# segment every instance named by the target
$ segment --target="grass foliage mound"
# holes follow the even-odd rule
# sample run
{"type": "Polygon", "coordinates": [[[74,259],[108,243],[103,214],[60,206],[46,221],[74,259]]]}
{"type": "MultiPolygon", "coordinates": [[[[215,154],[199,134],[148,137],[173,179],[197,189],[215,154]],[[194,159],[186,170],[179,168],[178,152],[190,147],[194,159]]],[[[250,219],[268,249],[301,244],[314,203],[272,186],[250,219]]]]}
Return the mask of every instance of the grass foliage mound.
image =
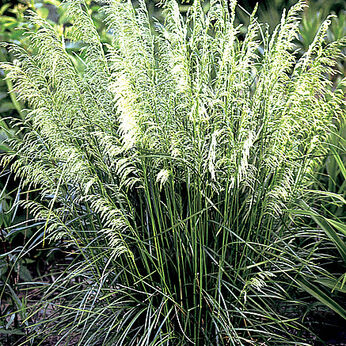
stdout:
{"type": "MultiPolygon", "coordinates": [[[[311,172],[325,152],[325,142],[332,128],[333,119],[342,116],[343,94],[339,89],[333,90],[326,76],[334,73],[335,60],[340,54],[340,42],[325,44],[324,39],[330,20],[325,21],[308,51],[298,60],[293,49],[299,26],[299,13],[306,6],[301,0],[285,14],[272,35],[252,14],[245,38],[235,24],[236,1],[212,0],[208,12],[195,0],[186,20],[181,17],[176,1],[168,0],[163,3],[165,22],[151,25],[143,0],[135,10],[130,2],[113,1],[102,6],[113,41],[110,46],[101,42],[83,1],[68,0],[65,5],[72,22],[68,37],[63,37],[46,21],[32,12],[29,20],[40,29],[30,34],[31,53],[15,45],[6,45],[16,58],[13,64],[1,63],[20,98],[27,106],[27,117],[21,125],[25,136],[11,141],[12,154],[4,158],[26,185],[39,188],[39,197],[25,204],[37,218],[45,222],[38,238],[42,245],[56,244],[73,253],[72,260],[63,271],[54,275],[55,281],[44,285],[42,299],[34,306],[28,318],[31,342],[36,343],[53,335],[60,344],[103,345],[254,345],[304,344],[304,322],[302,318],[308,300],[301,299],[307,287],[306,277],[313,277],[320,271],[316,240],[321,234],[298,225],[290,212],[305,201],[311,172]],[[84,42],[79,56],[72,59],[65,48],[65,41],[84,42]]],[[[36,237],[28,246],[38,246],[36,237]]]]}

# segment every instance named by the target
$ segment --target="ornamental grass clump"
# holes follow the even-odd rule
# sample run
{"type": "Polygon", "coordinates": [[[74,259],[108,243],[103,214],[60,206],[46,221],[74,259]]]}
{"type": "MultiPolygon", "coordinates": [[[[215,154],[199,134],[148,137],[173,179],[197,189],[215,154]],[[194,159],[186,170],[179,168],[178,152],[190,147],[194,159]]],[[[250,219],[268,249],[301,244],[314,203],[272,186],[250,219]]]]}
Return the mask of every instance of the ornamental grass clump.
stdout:
{"type": "Polygon", "coordinates": [[[144,1],[135,10],[130,2],[112,1],[102,7],[113,40],[111,45],[102,44],[83,0],[68,0],[65,4],[67,13],[73,23],[65,37],[33,12],[29,20],[40,29],[31,35],[31,54],[16,45],[6,45],[16,58],[13,64],[1,63],[20,99],[27,104],[27,116],[22,125],[24,137],[10,142],[13,153],[4,158],[25,184],[39,188],[39,197],[25,203],[36,218],[43,220],[41,245],[58,244],[72,253],[72,259],[60,274],[54,274],[54,281],[45,284],[42,298],[32,309],[28,321],[29,339],[34,343],[52,336],[61,344],[100,345],[254,345],[305,344],[303,313],[307,303],[300,278],[312,277],[322,270],[315,246],[316,233],[298,227],[289,211],[305,200],[311,172],[325,152],[325,142],[332,128],[332,120],[343,115],[343,95],[339,88],[334,90],[326,76],[334,73],[334,65],[344,41],[325,44],[324,39],[330,20],[324,22],[308,51],[298,61],[293,43],[299,32],[299,14],[306,4],[301,0],[282,16],[281,22],[271,35],[257,20],[253,11],[245,36],[240,36],[240,27],[235,26],[236,1],[212,0],[206,12],[198,0],[193,3],[186,18],[181,17],[175,0],[163,1],[165,21],[151,26],[144,1]],[[64,42],[79,41],[83,46],[78,57],[68,55],[64,42]]]}

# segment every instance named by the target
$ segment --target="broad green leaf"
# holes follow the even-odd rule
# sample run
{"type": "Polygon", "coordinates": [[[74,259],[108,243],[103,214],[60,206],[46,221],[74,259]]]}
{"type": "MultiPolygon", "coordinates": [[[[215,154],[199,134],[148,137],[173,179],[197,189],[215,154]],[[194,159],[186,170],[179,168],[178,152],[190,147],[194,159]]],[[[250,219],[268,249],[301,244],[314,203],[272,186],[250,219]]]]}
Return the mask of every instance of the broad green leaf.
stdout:
{"type": "Polygon", "coordinates": [[[326,217],[326,219],[328,222],[329,223],[339,231],[343,233],[346,237],[346,225],[340,222],[334,221],[336,220],[328,219],[326,217]]]}
{"type": "Polygon", "coordinates": [[[20,265],[19,274],[21,279],[28,282],[33,281],[32,277],[30,272],[25,265],[20,265]]]}
{"type": "Polygon", "coordinates": [[[311,216],[314,221],[318,224],[330,239],[334,243],[338,250],[345,263],[346,263],[346,245],[339,235],[334,229],[334,228],[330,226],[325,217],[319,214],[307,205],[305,202],[301,201],[301,205],[304,209],[305,210],[297,211],[291,211],[292,213],[304,215],[311,216]]]}
{"type": "Polygon", "coordinates": [[[331,289],[333,293],[334,290],[344,293],[346,293],[346,285],[343,285],[339,280],[333,279],[324,278],[320,278],[315,280],[314,281],[322,285],[331,289]]]}
{"type": "Polygon", "coordinates": [[[0,334],[7,335],[25,335],[25,332],[22,331],[18,329],[2,329],[1,327],[0,332],[0,334]]]}
{"type": "Polygon", "coordinates": [[[298,281],[299,285],[307,292],[313,296],[326,306],[328,307],[338,314],[343,318],[346,319],[346,312],[344,308],[342,307],[334,300],[315,285],[302,278],[301,277],[298,281]]]}
{"type": "Polygon", "coordinates": [[[1,5],[0,12],[1,17],[5,12],[11,5],[11,3],[7,3],[6,5],[5,3],[2,7],[1,5]]]}
{"type": "Polygon", "coordinates": [[[42,18],[46,19],[48,17],[49,13],[49,12],[48,8],[44,7],[39,8],[37,10],[37,12],[42,18]]]}

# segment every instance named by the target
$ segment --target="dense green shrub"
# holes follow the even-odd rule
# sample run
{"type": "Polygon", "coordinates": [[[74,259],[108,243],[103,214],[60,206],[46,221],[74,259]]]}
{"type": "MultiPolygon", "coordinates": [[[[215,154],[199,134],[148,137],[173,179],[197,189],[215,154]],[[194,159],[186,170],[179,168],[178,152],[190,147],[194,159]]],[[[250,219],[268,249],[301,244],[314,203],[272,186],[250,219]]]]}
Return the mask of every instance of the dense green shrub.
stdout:
{"type": "MultiPolygon", "coordinates": [[[[292,41],[298,36],[299,13],[304,7],[302,0],[283,15],[280,24],[271,36],[258,22],[253,12],[244,41],[238,40],[239,28],[234,26],[236,1],[213,0],[207,14],[195,0],[186,21],[182,19],[175,1],[164,1],[165,24],[151,25],[143,1],[135,12],[130,2],[114,1],[103,8],[113,40],[111,44],[102,44],[84,2],[72,0],[66,4],[72,25],[64,37],[46,21],[32,12],[30,20],[41,29],[30,35],[32,54],[15,45],[6,45],[17,60],[1,64],[22,102],[27,102],[28,114],[21,126],[26,131],[23,139],[13,139],[9,144],[14,152],[3,159],[3,163],[14,160],[11,169],[28,185],[40,188],[40,198],[26,203],[34,215],[45,223],[42,229],[43,244],[59,242],[70,255],[62,272],[53,274],[53,282],[43,281],[44,294],[27,319],[31,342],[53,338],[65,344],[106,345],[207,344],[214,345],[305,344],[303,313],[309,301],[301,299],[312,287],[308,280],[326,272],[319,262],[324,255],[322,249],[331,245],[323,230],[303,228],[295,220],[292,211],[306,205],[311,172],[326,151],[324,143],[333,127],[333,120],[343,116],[343,94],[339,88],[332,90],[327,74],[334,74],[334,65],[345,39],[325,45],[324,38],[331,19],[324,22],[307,52],[297,60],[292,41]],[[66,52],[66,42],[83,41],[78,63],[66,52]]],[[[326,304],[345,318],[345,310],[336,302],[331,300],[326,304]]],[[[314,297],[321,299],[320,291],[315,291],[314,297]]]]}

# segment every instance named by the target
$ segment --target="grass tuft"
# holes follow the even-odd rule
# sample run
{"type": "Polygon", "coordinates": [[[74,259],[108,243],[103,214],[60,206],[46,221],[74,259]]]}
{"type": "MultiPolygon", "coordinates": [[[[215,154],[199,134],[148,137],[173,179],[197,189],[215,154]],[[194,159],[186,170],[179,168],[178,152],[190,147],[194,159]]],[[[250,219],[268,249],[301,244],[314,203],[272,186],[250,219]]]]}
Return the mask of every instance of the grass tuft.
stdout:
{"type": "MultiPolygon", "coordinates": [[[[28,185],[40,188],[39,198],[25,203],[37,219],[45,221],[42,229],[44,245],[60,241],[69,253],[66,267],[45,288],[42,298],[27,317],[31,343],[45,343],[53,334],[59,344],[101,345],[261,345],[306,345],[306,325],[303,316],[309,305],[303,290],[314,291],[314,287],[306,278],[316,278],[324,269],[320,267],[321,253],[316,251],[315,238],[327,240],[323,231],[311,231],[297,222],[291,213],[306,201],[312,172],[326,152],[325,142],[333,129],[333,120],[343,116],[344,96],[340,89],[333,90],[327,76],[332,73],[346,39],[327,44],[323,41],[331,19],[326,20],[306,53],[299,60],[293,45],[299,33],[300,14],[307,4],[301,0],[282,16],[281,22],[271,35],[257,19],[253,11],[245,38],[239,39],[239,27],[234,26],[236,1],[212,0],[208,12],[196,0],[184,21],[174,0],[163,1],[165,23],[151,26],[144,0],[135,11],[130,2],[112,1],[103,7],[109,32],[114,37],[111,45],[102,44],[83,0],[66,0],[65,5],[73,23],[66,38],[35,13],[30,13],[29,20],[40,29],[30,34],[32,54],[12,44],[6,46],[16,58],[14,63],[0,63],[18,96],[18,101],[26,103],[28,110],[22,125],[26,135],[8,142],[13,151],[2,159],[4,164],[14,160],[10,168],[28,185]],[[79,58],[83,68],[66,52],[65,41],[84,42],[79,58]]],[[[320,297],[334,306],[321,292],[320,297]]]]}

